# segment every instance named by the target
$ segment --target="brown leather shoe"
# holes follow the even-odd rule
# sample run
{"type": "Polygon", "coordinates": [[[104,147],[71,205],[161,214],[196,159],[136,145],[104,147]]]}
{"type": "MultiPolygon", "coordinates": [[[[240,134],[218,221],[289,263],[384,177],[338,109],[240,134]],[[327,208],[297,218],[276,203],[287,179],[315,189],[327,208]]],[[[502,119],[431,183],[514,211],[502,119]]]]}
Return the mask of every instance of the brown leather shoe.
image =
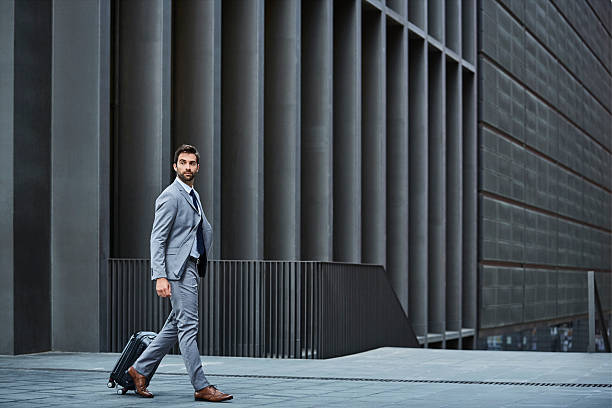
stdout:
{"type": "Polygon", "coordinates": [[[132,378],[135,385],[135,392],[141,396],[145,398],[152,398],[155,396],[146,389],[147,381],[146,377],[142,375],[135,370],[132,365],[128,370],[128,372],[132,378]]]}
{"type": "Polygon", "coordinates": [[[194,397],[196,401],[201,401],[218,402],[230,400],[234,397],[230,394],[226,394],[220,391],[213,385],[210,385],[200,390],[195,392],[194,397]]]}

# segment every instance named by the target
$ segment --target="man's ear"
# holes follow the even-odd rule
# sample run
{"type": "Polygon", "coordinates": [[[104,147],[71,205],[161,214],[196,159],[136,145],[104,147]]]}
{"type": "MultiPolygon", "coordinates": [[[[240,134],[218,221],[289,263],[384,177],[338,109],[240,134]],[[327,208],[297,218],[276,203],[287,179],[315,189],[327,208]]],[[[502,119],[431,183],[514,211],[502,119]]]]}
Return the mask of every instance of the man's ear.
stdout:
{"type": "Polygon", "coordinates": [[[177,164],[175,163],[173,163],[173,168],[176,173],[177,171],[177,164]]]}

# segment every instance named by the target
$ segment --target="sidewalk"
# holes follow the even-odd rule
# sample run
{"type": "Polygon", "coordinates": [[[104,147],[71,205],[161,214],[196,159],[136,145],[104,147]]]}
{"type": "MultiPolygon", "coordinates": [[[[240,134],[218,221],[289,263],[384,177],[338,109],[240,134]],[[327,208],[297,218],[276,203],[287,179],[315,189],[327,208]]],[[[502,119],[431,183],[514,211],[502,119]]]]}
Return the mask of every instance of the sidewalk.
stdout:
{"type": "MultiPolygon", "coordinates": [[[[234,400],[223,404],[239,407],[466,407],[600,407],[611,408],[612,404],[612,354],[517,352],[382,348],[354,355],[326,360],[287,360],[202,356],[204,368],[210,382],[223,391],[234,395],[234,400]]],[[[106,387],[109,373],[119,355],[111,353],[50,353],[0,357],[0,407],[15,407],[187,407],[212,405],[193,401],[193,391],[180,356],[170,355],[164,359],[149,387],[156,397],[152,399],[143,399],[130,392],[125,397],[106,387]]]]}

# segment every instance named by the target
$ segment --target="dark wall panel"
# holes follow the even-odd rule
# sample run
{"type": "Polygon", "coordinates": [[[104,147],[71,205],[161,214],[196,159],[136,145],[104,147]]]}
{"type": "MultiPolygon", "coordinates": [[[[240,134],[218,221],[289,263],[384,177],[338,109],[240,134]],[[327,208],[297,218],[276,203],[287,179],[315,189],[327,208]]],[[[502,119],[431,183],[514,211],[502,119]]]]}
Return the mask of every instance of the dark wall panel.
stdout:
{"type": "Polygon", "coordinates": [[[114,153],[114,199],[113,252],[116,257],[149,257],[149,241],[154,212],[154,202],[158,195],[174,178],[171,165],[172,157],[170,150],[170,53],[171,9],[169,0],[135,0],[119,2],[115,8],[115,53],[116,63],[114,77],[117,87],[116,98],[118,105],[115,112],[114,153]]]}
{"type": "Polygon", "coordinates": [[[104,43],[108,43],[108,17],[100,1],[76,2],[69,0],[58,0],[53,3],[53,85],[52,108],[52,245],[52,280],[53,350],[98,351],[100,347],[100,309],[106,309],[105,304],[96,303],[104,274],[100,270],[104,255],[108,255],[108,219],[104,209],[109,197],[100,189],[109,184],[104,169],[108,167],[103,146],[108,145],[109,133],[99,123],[108,123],[108,100],[105,96],[109,78],[99,71],[109,63],[108,54],[104,54],[104,43]],[[76,38],[74,32],[81,33],[76,38]]]}
{"type": "Polygon", "coordinates": [[[392,286],[400,301],[405,312],[408,313],[408,286],[409,247],[408,242],[409,232],[408,185],[409,187],[408,112],[408,32],[402,27],[388,24],[387,29],[387,82],[387,111],[387,191],[387,269],[392,286]]]}
{"type": "Polygon", "coordinates": [[[387,140],[385,115],[386,107],[386,72],[385,68],[386,48],[386,39],[384,19],[378,11],[364,7],[362,17],[362,169],[362,195],[361,199],[362,251],[361,262],[377,264],[386,266],[387,262],[386,245],[386,222],[387,218],[386,209],[386,144],[387,140]]]}
{"type": "Polygon", "coordinates": [[[441,53],[431,47],[428,51],[428,147],[428,244],[428,290],[429,294],[428,305],[428,323],[429,331],[435,333],[445,333],[446,311],[446,229],[447,222],[446,215],[446,148],[445,95],[446,91],[445,80],[445,62],[441,53]]]}
{"type": "Polygon", "coordinates": [[[15,18],[14,125],[14,308],[14,324],[15,354],[49,350],[51,346],[50,279],[50,231],[51,185],[50,181],[51,157],[51,28],[52,19],[51,3],[46,1],[15,2],[15,18]]]}
{"type": "Polygon", "coordinates": [[[173,2],[172,53],[172,151],[183,143],[195,145],[198,149],[201,157],[200,170],[195,182],[195,187],[200,196],[204,211],[213,229],[213,238],[212,257],[219,258],[220,251],[221,212],[220,197],[220,164],[221,144],[220,140],[221,126],[221,34],[221,0],[189,0],[173,2]]]}
{"type": "Polygon", "coordinates": [[[362,153],[362,80],[361,69],[362,49],[361,45],[362,35],[362,1],[347,0],[334,3],[334,51],[333,72],[334,77],[333,88],[334,101],[333,110],[333,135],[334,139],[333,158],[334,189],[333,194],[334,215],[333,220],[333,257],[334,261],[353,262],[362,262],[362,248],[361,198],[362,190],[361,163],[362,153]]]}
{"type": "MultiPolygon", "coordinates": [[[[609,70],[611,35],[586,1],[541,1],[481,0],[479,12],[479,158],[480,213],[479,218],[479,260],[484,272],[501,262],[524,269],[524,313],[521,320],[493,313],[481,303],[482,327],[558,318],[584,312],[584,308],[559,304],[554,312],[549,288],[564,285],[565,269],[572,268],[572,285],[586,284],[586,271],[593,269],[610,274],[610,214],[612,158],[610,147],[612,75],[609,70]]],[[[481,296],[489,291],[481,286],[481,296]]],[[[577,300],[583,295],[574,294],[577,300]]]]}
{"type": "Polygon", "coordinates": [[[409,314],[414,330],[418,336],[427,334],[428,299],[428,130],[428,112],[427,108],[428,92],[428,70],[427,43],[418,39],[409,41],[409,103],[409,112],[408,116],[409,126],[409,209],[409,314]]]}
{"type": "Polygon", "coordinates": [[[332,260],[333,204],[332,200],[333,186],[332,158],[333,154],[333,5],[331,1],[302,2],[301,74],[301,201],[301,260],[332,260]]]}
{"type": "Polygon", "coordinates": [[[264,258],[274,260],[295,260],[300,258],[300,161],[301,156],[300,149],[300,83],[301,61],[300,56],[301,34],[300,19],[301,3],[297,0],[268,0],[265,4],[265,31],[264,128],[264,203],[264,258]]]}
{"type": "Polygon", "coordinates": [[[226,259],[261,259],[263,255],[264,195],[263,163],[264,125],[264,25],[265,19],[264,0],[246,2],[234,0],[224,2],[222,8],[222,82],[221,189],[222,220],[221,225],[221,256],[226,259]]]}
{"type": "Polygon", "coordinates": [[[14,237],[14,180],[13,152],[14,144],[14,128],[13,124],[14,92],[14,1],[9,1],[0,2],[0,161],[0,184],[2,191],[0,198],[0,278],[3,283],[0,287],[0,327],[4,328],[3,334],[0,338],[0,354],[12,354],[14,342],[14,301],[13,281],[14,261],[13,257],[14,237]]]}

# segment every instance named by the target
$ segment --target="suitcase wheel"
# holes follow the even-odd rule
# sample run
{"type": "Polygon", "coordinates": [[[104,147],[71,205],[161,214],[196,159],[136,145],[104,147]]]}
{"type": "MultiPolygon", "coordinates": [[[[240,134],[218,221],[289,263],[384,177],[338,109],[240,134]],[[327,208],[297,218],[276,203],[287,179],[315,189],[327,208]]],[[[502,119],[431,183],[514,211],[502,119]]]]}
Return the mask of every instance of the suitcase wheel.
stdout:
{"type": "Polygon", "coordinates": [[[126,388],[122,388],[121,390],[121,394],[124,395],[127,393],[128,389],[126,388]]]}
{"type": "Polygon", "coordinates": [[[107,384],[107,387],[110,388],[114,388],[116,385],[114,380],[110,379],[109,380],[107,384]]]}

